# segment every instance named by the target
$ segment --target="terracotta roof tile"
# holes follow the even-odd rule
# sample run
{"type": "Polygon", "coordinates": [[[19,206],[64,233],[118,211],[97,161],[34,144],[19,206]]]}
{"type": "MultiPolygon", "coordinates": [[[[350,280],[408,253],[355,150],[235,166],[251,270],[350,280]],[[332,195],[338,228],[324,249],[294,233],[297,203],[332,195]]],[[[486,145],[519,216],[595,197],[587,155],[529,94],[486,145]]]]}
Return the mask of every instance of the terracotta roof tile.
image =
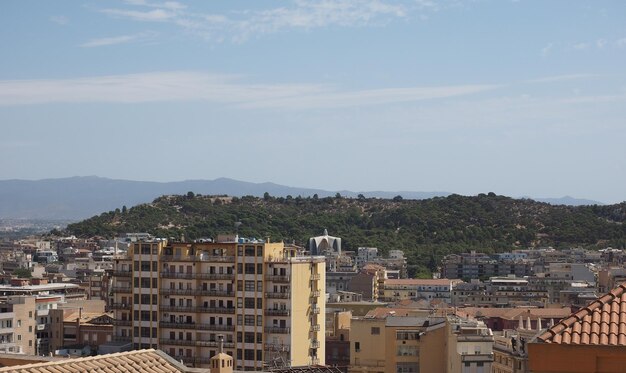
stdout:
{"type": "Polygon", "coordinates": [[[537,338],[546,343],[569,344],[589,344],[626,346],[626,286],[623,284],[595,300],[585,307],[565,318],[537,338]]]}
{"type": "Polygon", "coordinates": [[[184,372],[186,368],[172,359],[163,352],[150,349],[148,350],[141,350],[89,357],[14,366],[0,368],[0,372],[31,373],[82,373],[86,372],[109,373],[140,373],[153,372],[176,373],[184,372]]]}

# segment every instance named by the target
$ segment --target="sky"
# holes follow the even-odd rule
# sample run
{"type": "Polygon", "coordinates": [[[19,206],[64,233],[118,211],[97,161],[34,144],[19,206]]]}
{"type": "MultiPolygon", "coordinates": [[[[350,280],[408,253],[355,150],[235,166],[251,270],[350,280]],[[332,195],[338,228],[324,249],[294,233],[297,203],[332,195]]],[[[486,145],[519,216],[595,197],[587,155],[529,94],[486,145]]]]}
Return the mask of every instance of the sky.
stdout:
{"type": "Polygon", "coordinates": [[[398,1],[374,0],[216,1],[179,2],[154,0],[96,1],[0,1],[0,179],[40,179],[90,175],[129,180],[170,181],[226,177],[253,182],[273,182],[290,186],[357,191],[442,191],[467,195],[491,192],[511,196],[553,197],[570,196],[614,204],[626,199],[626,1],[434,0],[398,1]]]}

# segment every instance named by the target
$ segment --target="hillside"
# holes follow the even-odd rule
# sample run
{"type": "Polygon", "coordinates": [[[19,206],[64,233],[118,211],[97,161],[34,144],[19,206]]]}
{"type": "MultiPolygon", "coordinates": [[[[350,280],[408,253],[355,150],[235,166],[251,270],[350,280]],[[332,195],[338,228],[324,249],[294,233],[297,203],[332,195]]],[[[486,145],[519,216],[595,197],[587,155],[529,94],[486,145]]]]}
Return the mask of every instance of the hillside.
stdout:
{"type": "Polygon", "coordinates": [[[556,206],[525,199],[514,199],[493,194],[470,197],[455,195],[418,200],[329,197],[320,198],[244,197],[215,197],[195,195],[191,192],[187,195],[163,196],[148,204],[139,205],[126,210],[117,209],[68,226],[68,232],[80,236],[110,236],[126,232],[149,232],[157,236],[192,239],[215,236],[219,233],[233,233],[236,222],[240,222],[239,234],[248,237],[269,237],[273,240],[294,241],[303,245],[310,236],[319,235],[326,227],[332,235],[343,237],[345,249],[354,250],[360,246],[373,246],[385,251],[396,248],[405,250],[414,271],[424,272],[445,254],[472,249],[491,250],[545,246],[563,247],[573,245],[626,247],[626,203],[602,206],[556,206]]]}

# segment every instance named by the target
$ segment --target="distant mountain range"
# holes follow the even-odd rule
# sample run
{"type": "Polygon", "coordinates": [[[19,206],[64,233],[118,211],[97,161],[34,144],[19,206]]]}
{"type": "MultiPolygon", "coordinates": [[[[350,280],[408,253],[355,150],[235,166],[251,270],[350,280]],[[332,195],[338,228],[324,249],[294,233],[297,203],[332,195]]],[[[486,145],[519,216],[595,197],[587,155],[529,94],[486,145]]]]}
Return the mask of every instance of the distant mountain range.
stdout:
{"type": "MultiPolygon", "coordinates": [[[[355,192],[343,190],[339,191],[330,191],[318,189],[292,187],[271,183],[253,183],[224,178],[212,180],[192,180],[173,182],[155,182],[120,180],[91,176],[30,181],[26,180],[0,180],[0,218],[9,219],[60,219],[79,220],[124,206],[130,207],[142,203],[149,202],[162,195],[177,194],[185,194],[190,191],[197,194],[241,196],[248,195],[260,197],[266,192],[273,196],[282,197],[289,195],[307,197],[316,194],[320,197],[335,196],[337,192],[346,197],[356,197],[362,193],[365,197],[390,198],[399,195],[406,199],[425,199],[441,196],[449,196],[450,192],[417,192],[405,191],[389,192],[381,191],[355,192]]],[[[565,197],[557,199],[532,199],[552,204],[579,205],[602,204],[596,201],[565,197]]]]}

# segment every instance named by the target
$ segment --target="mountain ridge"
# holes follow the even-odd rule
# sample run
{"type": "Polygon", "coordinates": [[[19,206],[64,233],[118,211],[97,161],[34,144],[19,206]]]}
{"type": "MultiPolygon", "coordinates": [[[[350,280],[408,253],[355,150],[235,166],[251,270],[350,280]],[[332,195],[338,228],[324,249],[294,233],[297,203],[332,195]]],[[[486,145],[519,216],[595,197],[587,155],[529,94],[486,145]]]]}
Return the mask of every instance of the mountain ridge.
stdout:
{"type": "MultiPolygon", "coordinates": [[[[266,192],[273,196],[283,197],[292,196],[312,196],[316,194],[321,198],[334,196],[338,193],[346,197],[356,198],[360,195],[370,198],[392,198],[399,195],[406,199],[423,199],[448,196],[454,193],[442,191],[423,192],[407,191],[365,191],[355,192],[347,190],[329,191],[325,189],[293,187],[270,182],[254,183],[223,177],[211,180],[205,179],[192,179],[168,182],[142,181],[108,178],[92,175],[34,180],[12,179],[0,180],[0,218],[11,219],[46,219],[73,220],[84,219],[104,211],[149,202],[162,195],[177,194],[184,194],[191,191],[197,194],[241,196],[250,195],[260,197],[266,192]]],[[[580,205],[585,204],[602,204],[599,202],[568,197],[564,199],[533,199],[540,202],[547,202],[553,204],[580,205]]]]}

